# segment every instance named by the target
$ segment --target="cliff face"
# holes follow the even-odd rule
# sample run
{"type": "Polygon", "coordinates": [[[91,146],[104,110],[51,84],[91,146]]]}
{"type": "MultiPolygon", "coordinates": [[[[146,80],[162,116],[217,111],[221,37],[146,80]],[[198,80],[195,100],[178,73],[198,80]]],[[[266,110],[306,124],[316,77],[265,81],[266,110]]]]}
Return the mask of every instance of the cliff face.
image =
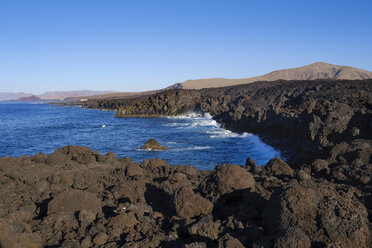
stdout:
{"type": "Polygon", "coordinates": [[[193,167],[180,165],[170,166],[165,160],[153,159],[134,163],[128,158],[117,158],[113,153],[101,154],[86,147],[63,147],[48,155],[42,154],[17,158],[4,157],[0,159],[0,247],[186,247],[352,247],[371,248],[372,196],[372,118],[372,80],[359,81],[309,81],[300,83],[293,81],[266,82],[232,87],[203,90],[173,90],[135,99],[88,101],[84,107],[112,109],[118,108],[117,115],[122,117],[174,115],[192,111],[209,112],[227,128],[237,131],[248,131],[260,134],[269,143],[277,146],[288,153],[289,163],[275,157],[262,167],[258,167],[252,159],[247,158],[245,165],[219,165],[212,171],[200,171],[193,167]]]}
{"type": "Polygon", "coordinates": [[[268,143],[282,150],[290,162],[297,164],[318,158],[326,158],[335,145],[344,142],[351,142],[356,139],[371,139],[372,107],[372,80],[356,81],[339,81],[318,80],[305,82],[293,81],[259,82],[251,84],[220,88],[197,90],[171,90],[146,97],[128,100],[98,101],[91,103],[87,103],[87,106],[98,108],[108,108],[117,109],[116,116],[121,117],[138,116],[142,117],[151,116],[178,115],[192,111],[201,112],[208,112],[225,128],[233,131],[254,133],[259,135],[268,143]]]}

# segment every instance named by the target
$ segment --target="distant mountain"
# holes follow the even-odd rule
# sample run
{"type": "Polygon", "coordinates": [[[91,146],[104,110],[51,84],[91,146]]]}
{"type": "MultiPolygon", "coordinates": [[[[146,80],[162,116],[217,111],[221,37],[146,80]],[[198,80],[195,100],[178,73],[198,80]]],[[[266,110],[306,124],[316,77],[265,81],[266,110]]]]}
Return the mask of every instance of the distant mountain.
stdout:
{"type": "Polygon", "coordinates": [[[70,97],[81,97],[106,94],[113,93],[110,91],[95,91],[85,90],[81,90],[79,91],[56,91],[46,92],[40,95],[37,96],[41,98],[41,99],[50,100],[58,100],[70,97]]]}
{"type": "Polygon", "coordinates": [[[33,95],[31,96],[18,98],[16,101],[30,102],[33,101],[42,101],[42,99],[37,96],[33,95]]]}
{"type": "Polygon", "coordinates": [[[303,80],[326,79],[349,79],[351,80],[372,79],[372,72],[352,67],[335,65],[325,63],[321,62],[317,62],[306,66],[289,69],[274,71],[264,75],[260,76],[242,79],[234,79],[216,78],[193,80],[188,80],[184,82],[173,85],[167,88],[182,89],[197,89],[206,88],[219,87],[250,83],[260,81],[273,81],[282,79],[285,80],[303,80]]]}
{"type": "MultiPolygon", "coordinates": [[[[104,99],[117,99],[132,98],[137,97],[154,94],[163,91],[161,90],[152,90],[154,91],[135,92],[112,92],[110,93],[93,95],[84,97],[84,99],[90,100],[95,99],[93,100],[104,99]]],[[[81,100],[81,97],[66,97],[65,100],[67,102],[77,101],[81,100]]]]}
{"type": "Polygon", "coordinates": [[[66,98],[75,97],[77,98],[82,97],[93,96],[97,95],[110,94],[114,92],[110,91],[96,91],[84,90],[80,90],[78,91],[56,91],[46,92],[42,94],[38,95],[34,95],[29,93],[1,93],[0,91],[0,101],[4,101],[15,100],[23,101],[22,97],[23,98],[28,97],[37,97],[41,99],[39,100],[61,100],[66,98]]]}
{"type": "Polygon", "coordinates": [[[33,94],[26,93],[20,92],[22,93],[16,93],[4,92],[0,92],[0,101],[2,101],[13,100],[18,99],[22,97],[27,97],[32,95],[33,94]]]}

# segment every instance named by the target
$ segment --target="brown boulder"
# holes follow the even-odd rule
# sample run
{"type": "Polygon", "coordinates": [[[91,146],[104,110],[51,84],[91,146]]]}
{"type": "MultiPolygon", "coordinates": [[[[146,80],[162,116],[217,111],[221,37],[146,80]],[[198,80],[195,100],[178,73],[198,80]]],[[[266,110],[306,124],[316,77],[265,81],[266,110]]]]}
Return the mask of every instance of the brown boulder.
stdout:
{"type": "Polygon", "coordinates": [[[311,242],[308,236],[305,234],[300,230],[294,227],[288,227],[288,228],[281,232],[279,234],[276,238],[274,244],[274,248],[310,248],[311,246],[311,242]]]}
{"type": "Polygon", "coordinates": [[[109,226],[115,226],[126,227],[130,229],[134,229],[134,226],[139,223],[138,222],[137,217],[136,219],[135,212],[133,211],[129,212],[122,212],[118,215],[111,218],[109,222],[109,226]]]}
{"type": "Polygon", "coordinates": [[[190,226],[188,229],[188,231],[190,235],[195,235],[199,236],[213,240],[217,240],[218,239],[220,223],[219,222],[215,222],[209,217],[204,217],[198,221],[190,226]]]}
{"type": "Polygon", "coordinates": [[[301,169],[298,172],[297,170],[296,176],[298,180],[302,181],[306,180],[310,180],[311,178],[311,177],[305,170],[301,169]]]}
{"type": "Polygon", "coordinates": [[[219,239],[218,248],[226,248],[224,247],[233,248],[245,248],[245,247],[240,241],[240,240],[232,236],[228,233],[224,235],[220,241],[219,239]]]}
{"type": "Polygon", "coordinates": [[[173,197],[173,201],[177,215],[182,218],[192,218],[197,216],[211,213],[213,209],[213,205],[210,201],[195,193],[194,192],[191,187],[186,187],[181,188],[176,191],[173,197]]]}
{"type": "Polygon", "coordinates": [[[328,166],[328,162],[325,160],[320,159],[316,159],[311,165],[312,170],[317,173],[322,173],[329,174],[330,172],[330,170],[328,166]]]}
{"type": "Polygon", "coordinates": [[[368,221],[367,212],[364,206],[356,199],[352,197],[352,193],[345,193],[346,189],[340,190],[335,188],[335,185],[325,182],[320,182],[316,183],[310,180],[300,182],[292,181],[288,188],[282,192],[275,192],[271,197],[269,202],[264,210],[263,221],[264,226],[270,234],[275,234],[281,230],[293,227],[300,229],[314,242],[325,244],[343,245],[345,247],[368,247],[371,236],[368,226],[368,221]]]}
{"type": "Polygon", "coordinates": [[[149,139],[141,149],[150,150],[168,150],[168,148],[159,144],[155,139],[149,139]]]}
{"type": "Polygon", "coordinates": [[[101,245],[105,244],[108,238],[108,235],[106,233],[102,232],[101,232],[97,234],[96,234],[94,238],[93,239],[93,243],[97,245],[101,245]]]}
{"type": "Polygon", "coordinates": [[[245,167],[247,167],[247,169],[251,172],[257,172],[261,171],[260,167],[256,164],[254,160],[250,158],[247,158],[246,160],[245,167]]]}
{"type": "Polygon", "coordinates": [[[48,207],[48,214],[64,212],[73,214],[78,211],[86,210],[94,214],[102,213],[101,203],[97,198],[95,194],[85,191],[74,189],[69,189],[62,192],[49,202],[48,207]]]}
{"type": "Polygon", "coordinates": [[[0,247],[3,248],[39,248],[43,247],[42,242],[42,240],[38,234],[36,233],[26,232],[28,231],[24,229],[22,233],[19,229],[21,229],[15,225],[13,225],[17,223],[8,223],[3,220],[0,219],[0,247]]]}
{"type": "Polygon", "coordinates": [[[126,176],[130,177],[131,178],[141,177],[143,174],[143,169],[136,163],[129,165],[126,167],[126,176]]]}
{"type": "Polygon", "coordinates": [[[69,157],[64,153],[62,149],[58,148],[55,151],[48,156],[45,162],[48,165],[60,165],[66,163],[69,159],[69,157]]]}
{"type": "Polygon", "coordinates": [[[283,160],[278,158],[273,158],[264,166],[266,167],[264,167],[268,174],[276,176],[289,176],[293,177],[294,176],[294,172],[292,168],[283,160]]]}
{"type": "Polygon", "coordinates": [[[71,157],[71,160],[78,162],[76,163],[85,164],[89,164],[95,162],[96,162],[96,156],[93,155],[93,151],[92,149],[88,147],[78,146],[66,146],[62,148],[63,152],[70,157],[71,157]]]}
{"type": "Polygon", "coordinates": [[[215,168],[204,180],[201,185],[202,189],[205,194],[209,194],[213,195],[224,194],[230,193],[237,190],[248,189],[252,192],[255,190],[255,181],[251,173],[239,166],[231,164],[223,164],[225,165],[220,165],[215,168]]]}

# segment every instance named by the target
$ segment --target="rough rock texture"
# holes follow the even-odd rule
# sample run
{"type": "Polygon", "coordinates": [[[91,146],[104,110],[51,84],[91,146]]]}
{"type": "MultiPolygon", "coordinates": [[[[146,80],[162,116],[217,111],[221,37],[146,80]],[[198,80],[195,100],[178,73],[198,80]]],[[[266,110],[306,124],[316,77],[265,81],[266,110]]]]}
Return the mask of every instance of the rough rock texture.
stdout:
{"type": "Polygon", "coordinates": [[[265,245],[280,247],[309,247],[309,242],[315,247],[344,244],[348,247],[369,247],[371,239],[370,216],[370,194],[363,189],[342,183],[337,184],[315,178],[309,175],[310,165],[294,173],[283,160],[273,159],[262,169],[256,167],[254,161],[248,160],[246,166],[230,165],[221,165],[209,172],[197,170],[189,166],[170,166],[165,161],[157,159],[145,160],[141,163],[134,163],[129,159],[118,159],[111,153],[104,155],[86,148],[72,147],[65,147],[56,151],[62,159],[51,165],[38,157],[28,157],[14,158],[4,157],[0,159],[0,192],[2,199],[0,217],[0,247],[132,247],[136,245],[142,247],[253,247],[265,245]],[[86,165],[86,158],[93,162],[86,165]],[[291,177],[297,173],[306,175],[291,177]]]}
{"type": "Polygon", "coordinates": [[[371,139],[370,125],[372,121],[371,104],[372,106],[371,80],[350,81],[336,80],[315,80],[313,81],[289,81],[259,82],[231,87],[196,90],[170,90],[144,97],[132,99],[100,100],[85,103],[85,107],[117,109],[117,116],[123,117],[134,116],[155,116],[184,114],[189,111],[208,112],[224,127],[233,131],[250,132],[259,134],[269,144],[279,148],[284,152],[291,163],[300,164],[322,155],[322,159],[327,159],[325,155],[330,154],[333,147],[343,141],[349,142],[354,139],[371,139]]]}
{"type": "Polygon", "coordinates": [[[344,186],[336,186],[327,182],[316,182],[308,181],[300,183],[296,181],[291,182],[283,192],[278,191],[273,194],[265,209],[263,219],[265,227],[270,234],[275,234],[279,231],[291,227],[295,227],[301,230],[314,242],[328,244],[332,244],[337,246],[342,245],[346,247],[367,247],[370,245],[371,235],[369,228],[368,214],[365,208],[354,196],[355,192],[352,188],[344,186]]]}
{"type": "Polygon", "coordinates": [[[211,174],[207,176],[202,184],[203,192],[206,194],[212,194],[216,193],[219,194],[223,194],[230,193],[237,190],[249,189],[251,191],[255,191],[255,181],[251,173],[248,172],[239,166],[231,164],[226,164],[222,165],[218,165],[215,169],[211,174]]]}
{"type": "Polygon", "coordinates": [[[102,209],[100,202],[97,198],[95,194],[86,191],[73,189],[69,189],[60,193],[48,203],[48,214],[64,212],[75,214],[73,213],[77,212],[81,212],[84,210],[91,213],[97,215],[95,214],[101,213],[102,209]]]}
{"type": "Polygon", "coordinates": [[[158,150],[168,150],[168,148],[159,144],[155,139],[149,139],[144,145],[141,149],[158,150]]]}
{"type": "Polygon", "coordinates": [[[204,214],[208,214],[212,212],[213,206],[211,202],[199,195],[194,193],[191,187],[186,187],[181,188],[176,191],[174,195],[173,200],[175,207],[176,213],[179,217],[184,218],[190,218],[204,214]]]}
{"type": "Polygon", "coordinates": [[[275,238],[274,248],[310,248],[311,246],[311,241],[309,237],[300,230],[296,228],[292,227],[288,227],[277,235],[276,240],[275,238]]]}
{"type": "Polygon", "coordinates": [[[372,81],[336,81],[264,82],[225,88],[195,91],[173,90],[134,99],[88,102],[86,106],[101,108],[118,108],[117,116],[144,116],[175,115],[190,111],[210,112],[224,127],[236,131],[247,131],[257,133],[270,144],[280,148],[286,158],[286,162],[276,157],[260,168],[249,157],[244,165],[219,165],[212,171],[199,171],[195,167],[178,165],[170,166],[165,160],[153,159],[135,162],[128,158],[117,158],[113,153],[101,154],[86,147],[63,147],[48,155],[41,153],[31,157],[25,156],[18,158],[6,157],[0,158],[0,247],[208,247],[362,247],[371,248],[372,196],[372,81]]]}

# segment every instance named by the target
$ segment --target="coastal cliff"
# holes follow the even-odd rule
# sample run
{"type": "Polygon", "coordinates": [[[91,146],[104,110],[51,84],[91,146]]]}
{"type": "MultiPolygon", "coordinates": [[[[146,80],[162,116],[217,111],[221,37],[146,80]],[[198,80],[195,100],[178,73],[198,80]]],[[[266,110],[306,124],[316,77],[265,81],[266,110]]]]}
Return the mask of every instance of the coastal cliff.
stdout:
{"type": "Polygon", "coordinates": [[[372,80],[349,81],[345,80],[317,80],[313,81],[288,81],[260,82],[230,87],[195,90],[170,90],[149,96],[132,99],[102,100],[87,102],[83,107],[110,109],[117,110],[116,117],[140,117],[171,116],[194,112],[210,113],[216,121],[222,124],[223,128],[237,132],[250,132],[258,135],[267,143],[280,149],[292,166],[296,166],[311,162],[317,158],[328,159],[330,154],[333,153],[332,163],[335,158],[334,149],[337,145],[345,142],[350,145],[356,140],[371,140],[372,116],[372,80]]]}
{"type": "Polygon", "coordinates": [[[226,129],[239,132],[247,131],[260,135],[267,143],[279,148],[286,155],[287,161],[275,157],[261,168],[249,157],[244,165],[219,164],[213,171],[201,171],[191,166],[176,165],[170,166],[165,160],[153,159],[135,162],[128,158],[117,158],[113,153],[101,154],[86,147],[69,146],[57,149],[50,155],[40,153],[32,157],[24,156],[18,158],[6,157],[0,158],[0,195],[2,200],[0,211],[0,247],[229,247],[371,247],[372,213],[372,80],[354,81],[319,80],[315,81],[286,81],[264,82],[221,88],[198,90],[171,90],[137,98],[126,99],[87,101],[83,107],[117,110],[117,117],[178,115],[190,112],[210,113],[226,129]]]}

